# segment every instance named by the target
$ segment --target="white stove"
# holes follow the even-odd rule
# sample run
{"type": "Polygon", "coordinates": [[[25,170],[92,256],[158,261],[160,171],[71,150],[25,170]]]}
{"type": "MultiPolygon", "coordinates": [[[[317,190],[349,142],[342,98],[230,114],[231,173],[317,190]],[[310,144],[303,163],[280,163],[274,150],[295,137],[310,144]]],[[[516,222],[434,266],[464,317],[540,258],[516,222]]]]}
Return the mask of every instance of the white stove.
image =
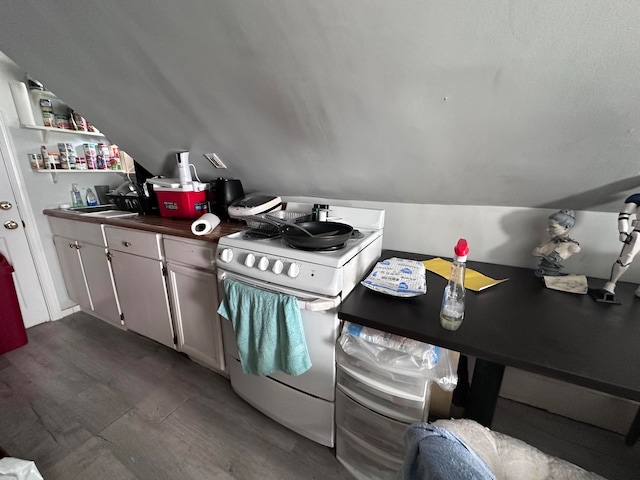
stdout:
{"type": "MultiPolygon", "coordinates": [[[[329,220],[347,224],[353,227],[354,231],[343,247],[335,250],[323,250],[315,251],[303,250],[292,247],[282,238],[254,238],[245,231],[229,235],[220,239],[218,245],[218,267],[236,274],[249,276],[258,280],[325,295],[346,295],[362,278],[373,265],[376,259],[380,257],[384,220],[384,210],[365,209],[350,207],[331,207],[329,220]]],[[[310,212],[312,208],[311,204],[289,203],[286,210],[301,212],[310,212]]]]}
{"type": "MultiPolygon", "coordinates": [[[[331,251],[309,251],[292,248],[280,239],[248,239],[243,231],[221,238],[218,243],[217,262],[220,296],[224,295],[224,283],[228,279],[237,281],[256,289],[294,296],[299,306],[305,338],[312,366],[303,374],[294,377],[278,371],[266,377],[246,374],[241,367],[234,329],[230,321],[222,319],[222,326],[225,356],[232,387],[239,396],[274,420],[306,437],[333,448],[335,440],[335,385],[336,381],[335,346],[340,329],[340,322],[337,312],[342,301],[370,270],[381,255],[384,211],[349,207],[331,207],[328,220],[348,224],[360,233],[347,240],[343,248],[331,251]]],[[[292,212],[311,212],[312,204],[289,203],[286,208],[292,212]]]]}

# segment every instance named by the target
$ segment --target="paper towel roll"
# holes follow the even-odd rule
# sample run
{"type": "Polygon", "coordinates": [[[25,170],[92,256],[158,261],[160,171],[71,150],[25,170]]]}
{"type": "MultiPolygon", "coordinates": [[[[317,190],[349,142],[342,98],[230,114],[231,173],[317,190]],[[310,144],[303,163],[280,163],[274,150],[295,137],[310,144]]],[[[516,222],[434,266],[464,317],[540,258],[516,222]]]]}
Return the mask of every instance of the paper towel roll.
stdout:
{"type": "Polygon", "coordinates": [[[194,235],[205,235],[211,233],[216,227],[220,223],[220,219],[214,214],[210,213],[206,213],[192,223],[191,230],[194,235]]]}
{"type": "Polygon", "coordinates": [[[35,119],[31,105],[31,103],[26,86],[23,82],[15,81],[10,82],[10,87],[20,122],[22,125],[29,126],[35,126],[35,119]]]}

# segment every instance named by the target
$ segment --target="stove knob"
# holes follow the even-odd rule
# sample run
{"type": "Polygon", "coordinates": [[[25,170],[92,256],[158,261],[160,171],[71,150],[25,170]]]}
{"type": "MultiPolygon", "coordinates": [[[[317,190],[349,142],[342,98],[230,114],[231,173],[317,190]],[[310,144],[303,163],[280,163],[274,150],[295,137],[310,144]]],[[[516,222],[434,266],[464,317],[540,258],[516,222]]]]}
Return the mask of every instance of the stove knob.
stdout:
{"type": "Polygon", "coordinates": [[[261,258],[258,263],[258,269],[262,271],[266,271],[267,270],[269,265],[269,261],[267,257],[261,257],[261,258]]]}
{"type": "Polygon", "coordinates": [[[283,262],[280,260],[276,260],[273,265],[272,268],[273,273],[274,273],[277,275],[281,274],[283,272],[284,266],[283,262]]]}
{"type": "Polygon", "coordinates": [[[252,268],[255,264],[256,259],[254,254],[248,253],[246,257],[244,263],[244,265],[250,268],[252,268]]]}
{"type": "Polygon", "coordinates": [[[295,278],[299,275],[300,271],[300,267],[297,264],[293,263],[289,266],[287,273],[287,275],[291,278],[295,278]]]}
{"type": "Polygon", "coordinates": [[[227,263],[231,262],[233,258],[233,253],[232,249],[227,248],[223,248],[219,254],[219,257],[222,262],[227,263]]]}

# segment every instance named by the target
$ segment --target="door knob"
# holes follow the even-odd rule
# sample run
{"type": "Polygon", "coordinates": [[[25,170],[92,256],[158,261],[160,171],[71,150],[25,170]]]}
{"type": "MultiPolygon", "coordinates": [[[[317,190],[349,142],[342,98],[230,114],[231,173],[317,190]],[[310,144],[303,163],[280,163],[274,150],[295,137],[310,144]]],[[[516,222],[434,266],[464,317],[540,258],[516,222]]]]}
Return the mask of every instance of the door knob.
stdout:
{"type": "Polygon", "coordinates": [[[0,201],[0,209],[4,210],[8,210],[12,208],[12,204],[10,202],[6,201],[0,201]]]}
{"type": "Polygon", "coordinates": [[[11,230],[16,229],[19,227],[18,223],[12,220],[9,220],[4,222],[4,227],[11,230]]]}

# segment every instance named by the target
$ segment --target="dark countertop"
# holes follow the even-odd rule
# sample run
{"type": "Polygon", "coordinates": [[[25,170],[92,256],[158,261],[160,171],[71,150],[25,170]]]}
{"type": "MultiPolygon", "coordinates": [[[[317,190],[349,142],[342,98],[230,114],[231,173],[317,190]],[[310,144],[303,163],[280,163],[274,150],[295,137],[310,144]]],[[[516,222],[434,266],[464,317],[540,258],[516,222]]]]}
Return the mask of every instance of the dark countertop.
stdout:
{"type": "MultiPolygon", "coordinates": [[[[469,261],[468,267],[496,279],[509,278],[509,280],[481,292],[467,291],[465,317],[459,331],[451,332],[441,327],[439,321],[440,303],[447,280],[431,272],[427,272],[427,295],[410,298],[398,298],[371,291],[361,285],[357,286],[340,306],[339,318],[434,344],[482,359],[552,377],[640,402],[640,299],[634,296],[636,285],[624,282],[618,282],[616,294],[622,305],[598,303],[588,296],[550,290],[528,269],[469,261]]],[[[433,256],[385,250],[381,258],[397,257],[425,260],[433,256]]],[[[605,280],[589,278],[590,287],[600,288],[605,280]]]]}
{"type": "Polygon", "coordinates": [[[199,236],[194,235],[191,231],[191,225],[194,220],[184,219],[170,218],[152,215],[138,215],[134,217],[125,217],[107,218],[88,216],[82,215],[69,210],[57,209],[45,209],[42,214],[54,217],[67,219],[90,223],[96,223],[116,226],[181,237],[217,243],[219,238],[242,230],[246,230],[247,226],[243,222],[234,220],[221,221],[211,234],[199,236]]]}

